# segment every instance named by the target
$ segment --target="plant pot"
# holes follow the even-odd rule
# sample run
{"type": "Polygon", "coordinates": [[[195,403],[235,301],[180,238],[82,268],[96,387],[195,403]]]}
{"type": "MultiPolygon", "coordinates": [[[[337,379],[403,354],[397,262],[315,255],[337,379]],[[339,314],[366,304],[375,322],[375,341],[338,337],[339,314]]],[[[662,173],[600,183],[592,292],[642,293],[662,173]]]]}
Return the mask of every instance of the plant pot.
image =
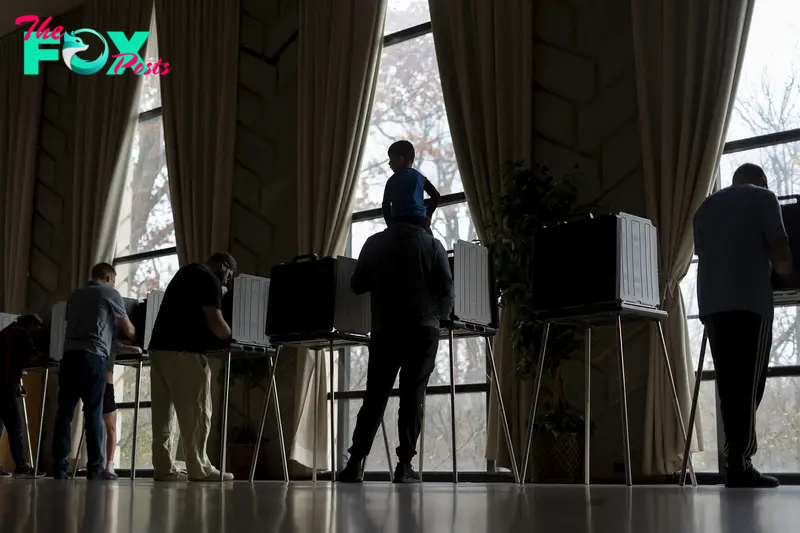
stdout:
{"type": "Polygon", "coordinates": [[[580,483],[583,463],[583,448],[580,435],[574,434],[555,435],[549,432],[537,432],[534,443],[532,464],[533,472],[533,481],[543,483],[580,483]]]}
{"type": "MultiPolygon", "coordinates": [[[[236,444],[227,446],[227,471],[234,475],[234,478],[238,480],[245,480],[249,479],[250,471],[253,455],[255,448],[255,444],[236,444]]],[[[269,471],[268,458],[263,443],[259,453],[259,459],[255,477],[256,480],[264,480],[269,479],[269,471]]]]}

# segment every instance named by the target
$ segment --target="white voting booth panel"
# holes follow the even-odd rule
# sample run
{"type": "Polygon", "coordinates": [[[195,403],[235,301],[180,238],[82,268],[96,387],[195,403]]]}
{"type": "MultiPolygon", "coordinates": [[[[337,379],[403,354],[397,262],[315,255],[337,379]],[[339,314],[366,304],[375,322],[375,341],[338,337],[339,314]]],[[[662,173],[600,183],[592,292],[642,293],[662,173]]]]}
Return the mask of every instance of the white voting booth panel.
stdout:
{"type": "Polygon", "coordinates": [[[153,290],[148,295],[146,303],[146,313],[144,339],[144,349],[147,350],[152,336],[152,332],[161,303],[162,303],[165,291],[157,290],[153,290]]]}
{"type": "Polygon", "coordinates": [[[368,334],[371,330],[371,306],[369,293],[357,296],[350,287],[350,280],[357,264],[357,259],[339,256],[336,265],[336,299],[334,311],[334,323],[340,332],[355,334],[368,334]]]}
{"type": "Polygon", "coordinates": [[[66,313],[67,305],[65,301],[55,303],[51,313],[50,340],[50,349],[49,358],[55,361],[60,361],[63,357],[66,328],[66,313]]]}
{"type": "Polygon", "coordinates": [[[17,319],[18,315],[5,313],[0,313],[0,330],[4,329],[11,324],[17,319]]]}
{"type": "Polygon", "coordinates": [[[658,275],[657,250],[657,231],[650,220],[625,213],[619,213],[617,220],[617,293],[619,300],[656,307],[660,304],[658,275]]]}
{"type": "Polygon", "coordinates": [[[241,274],[234,279],[233,290],[232,336],[235,343],[260,346],[269,346],[269,340],[265,332],[269,293],[270,279],[245,274],[241,274]]]}
{"type": "Polygon", "coordinates": [[[456,319],[463,322],[484,325],[490,325],[493,319],[492,312],[492,286],[489,249],[483,246],[465,241],[460,240],[455,243],[453,254],[454,302],[454,314],[456,319]]]}

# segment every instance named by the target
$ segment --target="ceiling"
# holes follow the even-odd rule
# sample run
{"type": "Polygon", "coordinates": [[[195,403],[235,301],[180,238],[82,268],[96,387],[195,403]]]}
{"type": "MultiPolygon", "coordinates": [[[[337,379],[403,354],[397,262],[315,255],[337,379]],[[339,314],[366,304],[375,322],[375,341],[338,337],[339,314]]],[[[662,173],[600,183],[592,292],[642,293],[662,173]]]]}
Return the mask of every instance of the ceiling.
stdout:
{"type": "Polygon", "coordinates": [[[26,0],[23,2],[20,0],[6,0],[0,2],[0,36],[5,35],[16,29],[15,21],[17,17],[25,15],[38,15],[42,20],[50,16],[54,16],[62,14],[84,3],[84,0],[26,0]]]}

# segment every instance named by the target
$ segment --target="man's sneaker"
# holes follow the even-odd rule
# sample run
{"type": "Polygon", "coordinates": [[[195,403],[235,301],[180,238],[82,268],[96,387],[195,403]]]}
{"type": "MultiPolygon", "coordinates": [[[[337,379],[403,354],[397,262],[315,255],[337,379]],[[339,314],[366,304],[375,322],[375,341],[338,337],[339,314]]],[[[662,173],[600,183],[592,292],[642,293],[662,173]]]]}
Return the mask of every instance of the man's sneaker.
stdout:
{"type": "Polygon", "coordinates": [[[734,473],[729,473],[727,477],[726,488],[777,488],[780,484],[776,478],[762,474],[752,466],[742,472],[734,473]]]}
{"type": "Polygon", "coordinates": [[[220,471],[213,469],[211,473],[202,478],[189,478],[189,481],[194,482],[218,482],[222,481],[229,482],[234,480],[233,474],[226,472],[222,477],[220,471]]]}
{"type": "Polygon", "coordinates": [[[0,468],[0,478],[8,478],[12,476],[12,474],[1,467],[0,468]]]}
{"type": "Polygon", "coordinates": [[[420,483],[421,481],[419,474],[415,471],[410,463],[404,463],[400,462],[396,467],[394,475],[394,483],[420,483]]]}
{"type": "Polygon", "coordinates": [[[33,479],[45,477],[45,473],[36,473],[33,468],[29,465],[24,465],[24,466],[16,468],[12,476],[16,479],[33,479]]]}
{"type": "Polygon", "coordinates": [[[87,477],[88,480],[97,481],[114,481],[119,479],[119,476],[115,473],[111,472],[105,471],[95,472],[89,473],[87,477]]]}
{"type": "Polygon", "coordinates": [[[364,460],[356,460],[351,457],[342,471],[339,472],[337,476],[337,481],[343,483],[363,483],[364,465],[364,460]]]}
{"type": "Polygon", "coordinates": [[[188,481],[188,476],[186,472],[180,471],[175,471],[177,472],[172,472],[165,476],[154,476],[154,481],[159,482],[184,482],[188,481]]]}

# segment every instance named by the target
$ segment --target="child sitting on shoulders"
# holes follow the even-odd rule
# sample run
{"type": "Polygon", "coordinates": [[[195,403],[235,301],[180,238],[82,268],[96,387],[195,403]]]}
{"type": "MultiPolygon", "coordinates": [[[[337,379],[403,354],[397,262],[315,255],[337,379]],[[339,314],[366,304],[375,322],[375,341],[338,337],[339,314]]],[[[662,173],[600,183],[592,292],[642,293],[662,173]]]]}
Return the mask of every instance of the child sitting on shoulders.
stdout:
{"type": "Polygon", "coordinates": [[[387,226],[400,222],[407,223],[423,228],[432,236],[431,225],[432,216],[439,203],[440,195],[428,179],[412,167],[415,157],[415,151],[410,141],[399,141],[392,144],[388,149],[389,165],[394,173],[389,179],[385,187],[382,209],[387,226]],[[426,207],[423,193],[427,193],[430,198],[426,207]]]}

